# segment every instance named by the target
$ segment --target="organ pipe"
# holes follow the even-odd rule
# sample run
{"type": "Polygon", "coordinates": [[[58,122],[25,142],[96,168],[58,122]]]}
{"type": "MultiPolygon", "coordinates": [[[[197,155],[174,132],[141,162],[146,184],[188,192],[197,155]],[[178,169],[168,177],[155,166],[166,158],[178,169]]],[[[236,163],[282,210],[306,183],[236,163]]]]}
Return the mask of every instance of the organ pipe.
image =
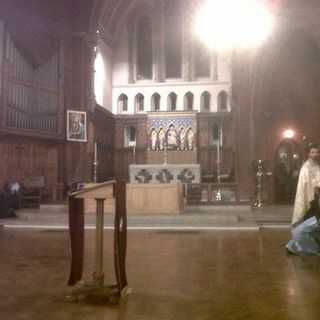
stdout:
{"type": "Polygon", "coordinates": [[[9,127],[24,129],[30,129],[53,132],[57,132],[57,121],[59,101],[59,80],[58,76],[59,52],[55,53],[47,62],[42,65],[35,68],[19,49],[10,35],[4,31],[4,24],[0,22],[0,49],[5,45],[4,57],[0,56],[0,62],[1,80],[5,81],[6,93],[5,106],[7,110],[6,125],[9,127]]]}

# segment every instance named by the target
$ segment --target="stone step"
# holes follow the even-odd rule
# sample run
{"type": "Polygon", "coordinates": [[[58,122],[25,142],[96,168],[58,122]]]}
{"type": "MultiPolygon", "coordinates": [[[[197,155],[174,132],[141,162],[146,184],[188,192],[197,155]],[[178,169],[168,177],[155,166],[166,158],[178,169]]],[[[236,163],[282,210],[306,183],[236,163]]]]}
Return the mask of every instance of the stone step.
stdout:
{"type": "Polygon", "coordinates": [[[251,207],[247,205],[235,205],[229,204],[231,205],[189,205],[185,207],[184,212],[184,213],[189,214],[207,213],[211,214],[224,213],[224,214],[228,213],[233,214],[242,213],[244,212],[251,213],[251,207]]]}

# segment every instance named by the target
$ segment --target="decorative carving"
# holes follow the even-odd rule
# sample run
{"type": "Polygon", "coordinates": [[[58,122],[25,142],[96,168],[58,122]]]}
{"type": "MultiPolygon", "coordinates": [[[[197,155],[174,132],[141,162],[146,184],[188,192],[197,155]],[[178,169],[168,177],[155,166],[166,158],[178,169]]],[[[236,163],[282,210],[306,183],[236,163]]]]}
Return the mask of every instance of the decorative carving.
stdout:
{"type": "Polygon", "coordinates": [[[159,132],[158,138],[159,140],[159,150],[162,151],[164,150],[165,144],[165,134],[163,128],[161,128],[159,132]]]}
{"type": "Polygon", "coordinates": [[[149,183],[152,179],[152,175],[147,171],[149,170],[143,169],[142,170],[141,169],[135,177],[135,180],[139,183],[149,183]]]}
{"type": "Polygon", "coordinates": [[[188,183],[200,183],[200,165],[193,164],[187,165],[171,165],[163,164],[161,165],[130,165],[130,183],[188,183]]]}
{"type": "Polygon", "coordinates": [[[150,149],[154,151],[157,150],[158,144],[158,135],[155,129],[153,129],[151,130],[150,139],[150,149]]]}
{"type": "Polygon", "coordinates": [[[188,150],[193,150],[194,148],[194,134],[192,129],[191,128],[188,130],[187,137],[188,150]]]}
{"type": "Polygon", "coordinates": [[[195,178],[195,176],[191,170],[189,169],[185,169],[177,176],[179,181],[183,183],[190,183],[194,182],[195,178]]]}
{"type": "Polygon", "coordinates": [[[196,130],[196,118],[189,116],[181,116],[179,117],[161,117],[149,118],[148,133],[149,131],[149,149],[155,151],[162,151],[166,148],[169,150],[195,150],[195,142],[194,137],[196,130]]]}
{"type": "Polygon", "coordinates": [[[169,150],[176,150],[178,148],[178,144],[177,133],[175,129],[173,123],[169,128],[167,132],[167,146],[169,150]]]}
{"type": "Polygon", "coordinates": [[[179,145],[180,149],[179,147],[180,150],[185,150],[187,146],[186,141],[186,132],[184,127],[181,127],[180,130],[179,139],[180,137],[180,147],[179,145]]]}
{"type": "Polygon", "coordinates": [[[156,176],[156,180],[160,182],[161,183],[171,183],[172,180],[173,182],[174,177],[170,172],[168,169],[164,169],[160,171],[156,176]]]}

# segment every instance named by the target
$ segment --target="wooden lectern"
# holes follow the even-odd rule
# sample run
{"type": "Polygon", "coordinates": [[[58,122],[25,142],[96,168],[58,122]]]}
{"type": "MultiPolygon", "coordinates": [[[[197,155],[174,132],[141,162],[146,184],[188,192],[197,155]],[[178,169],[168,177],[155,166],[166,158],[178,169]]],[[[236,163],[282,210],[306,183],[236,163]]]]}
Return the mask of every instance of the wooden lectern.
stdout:
{"type": "Polygon", "coordinates": [[[94,302],[118,303],[120,299],[129,293],[126,274],[126,257],[127,235],[126,196],[126,186],[124,182],[109,181],[104,183],[95,184],[91,184],[79,191],[72,193],[69,197],[69,226],[71,242],[71,249],[72,257],[70,275],[68,285],[77,285],[66,298],[70,301],[88,300],[94,302]],[[84,283],[78,282],[82,279],[84,251],[84,202],[89,199],[96,201],[96,254],[95,269],[92,283],[84,283]],[[114,265],[116,277],[116,285],[108,286],[104,286],[103,257],[104,210],[104,204],[105,200],[115,198],[114,240],[114,265]]]}

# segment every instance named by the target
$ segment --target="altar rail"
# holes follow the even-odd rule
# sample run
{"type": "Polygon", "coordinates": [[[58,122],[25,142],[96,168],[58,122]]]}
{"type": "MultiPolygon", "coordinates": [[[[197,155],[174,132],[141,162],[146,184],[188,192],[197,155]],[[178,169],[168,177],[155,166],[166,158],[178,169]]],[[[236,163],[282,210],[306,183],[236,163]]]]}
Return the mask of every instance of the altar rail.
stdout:
{"type": "Polygon", "coordinates": [[[230,204],[231,205],[235,204],[239,202],[237,187],[237,183],[200,183],[198,184],[186,184],[186,195],[187,205],[226,205],[230,204]]]}

